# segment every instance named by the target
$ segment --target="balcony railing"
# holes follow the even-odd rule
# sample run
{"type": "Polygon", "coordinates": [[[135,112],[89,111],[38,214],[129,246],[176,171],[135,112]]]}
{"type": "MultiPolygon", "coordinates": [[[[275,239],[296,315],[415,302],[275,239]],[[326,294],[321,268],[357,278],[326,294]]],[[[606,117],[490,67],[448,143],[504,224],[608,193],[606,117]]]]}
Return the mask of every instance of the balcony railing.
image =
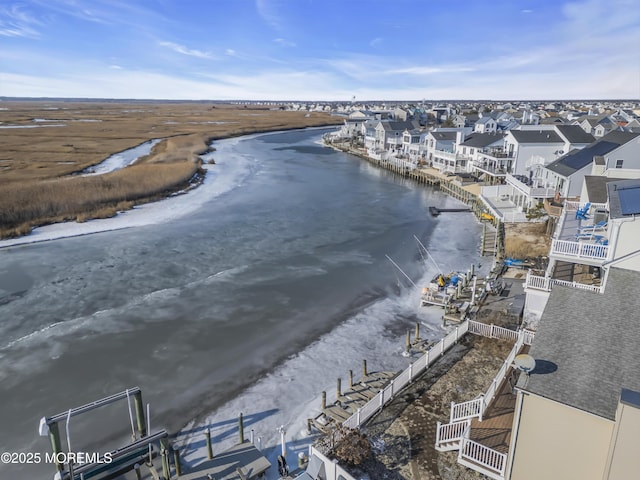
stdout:
{"type": "Polygon", "coordinates": [[[455,161],[463,160],[467,160],[469,158],[465,156],[464,155],[452,152],[449,152],[441,150],[435,150],[432,155],[436,158],[440,158],[444,160],[455,161]]]}
{"type": "Polygon", "coordinates": [[[598,285],[590,285],[577,282],[533,275],[529,271],[526,278],[525,288],[550,292],[553,286],[558,285],[565,286],[581,290],[590,291],[596,293],[602,293],[602,287],[598,285]]]}
{"type": "Polygon", "coordinates": [[[459,453],[458,462],[461,464],[480,472],[496,480],[500,480],[504,479],[506,465],[507,455],[492,449],[470,439],[464,437],[459,453]]]}
{"type": "Polygon", "coordinates": [[[564,240],[553,239],[550,252],[551,255],[576,258],[586,260],[597,260],[604,261],[608,259],[610,250],[608,245],[604,245],[564,240]]]}
{"type": "Polygon", "coordinates": [[[513,175],[507,173],[506,179],[507,183],[511,185],[525,195],[530,198],[550,198],[555,196],[556,192],[555,188],[534,187],[527,184],[517,178],[513,175]]]}

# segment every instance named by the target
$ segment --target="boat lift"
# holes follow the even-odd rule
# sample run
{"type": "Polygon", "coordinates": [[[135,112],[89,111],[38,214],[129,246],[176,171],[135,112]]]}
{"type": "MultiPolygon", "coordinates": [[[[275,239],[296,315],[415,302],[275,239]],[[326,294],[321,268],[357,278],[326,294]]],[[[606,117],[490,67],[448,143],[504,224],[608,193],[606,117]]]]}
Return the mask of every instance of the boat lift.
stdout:
{"type": "Polygon", "coordinates": [[[49,436],[56,465],[56,473],[53,480],[108,480],[116,478],[131,470],[138,468],[145,464],[153,470],[153,458],[162,455],[162,462],[163,472],[167,479],[169,470],[169,456],[168,433],[163,429],[150,435],[149,405],[147,404],[146,422],[144,407],[142,400],[142,393],[139,387],[135,387],[50,417],[44,417],[40,420],[39,431],[40,436],[49,436]],[[125,399],[127,400],[132,431],[133,442],[107,454],[97,454],[90,463],[78,464],[71,460],[63,464],[60,460],[69,458],[63,450],[60,434],[60,423],[65,422],[67,450],[71,453],[71,444],[69,432],[69,423],[71,418],[125,399]],[[133,397],[137,428],[136,434],[131,407],[131,397],[133,397]]]}

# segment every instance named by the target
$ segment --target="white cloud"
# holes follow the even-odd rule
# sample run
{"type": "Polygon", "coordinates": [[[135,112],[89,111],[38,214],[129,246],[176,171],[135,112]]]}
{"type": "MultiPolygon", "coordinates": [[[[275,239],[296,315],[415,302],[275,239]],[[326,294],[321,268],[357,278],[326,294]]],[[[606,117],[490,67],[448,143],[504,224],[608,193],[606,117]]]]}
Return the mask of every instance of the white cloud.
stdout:
{"type": "Polygon", "coordinates": [[[284,18],[281,14],[281,9],[278,0],[256,0],[256,9],[258,14],[267,25],[277,31],[282,31],[284,28],[284,18]]]}
{"type": "Polygon", "coordinates": [[[14,5],[10,7],[5,6],[0,8],[0,36],[14,37],[37,38],[41,35],[35,27],[42,26],[41,22],[23,10],[22,5],[14,5]]]}
{"type": "Polygon", "coordinates": [[[216,58],[210,53],[195,49],[191,49],[185,46],[172,42],[164,41],[160,41],[159,45],[170,49],[178,53],[189,56],[206,59],[211,59],[216,58]]]}
{"type": "Polygon", "coordinates": [[[383,41],[383,38],[381,37],[376,37],[369,42],[369,45],[374,48],[378,47],[383,41]]]}
{"type": "Polygon", "coordinates": [[[529,9],[525,9],[521,10],[521,13],[526,14],[534,13],[533,12],[533,10],[529,9]]]}
{"type": "Polygon", "coordinates": [[[123,67],[115,64],[109,66],[110,69],[119,70],[123,69],[123,67]]]}
{"type": "Polygon", "coordinates": [[[276,43],[284,47],[295,47],[296,45],[296,43],[283,38],[277,38],[273,40],[276,43]]]}

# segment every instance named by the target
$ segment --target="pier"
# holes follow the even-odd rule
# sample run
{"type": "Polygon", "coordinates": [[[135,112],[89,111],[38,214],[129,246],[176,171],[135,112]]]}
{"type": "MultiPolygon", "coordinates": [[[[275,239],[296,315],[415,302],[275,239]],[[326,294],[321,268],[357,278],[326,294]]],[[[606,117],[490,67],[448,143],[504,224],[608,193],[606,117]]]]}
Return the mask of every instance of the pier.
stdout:
{"type": "Polygon", "coordinates": [[[318,430],[323,433],[328,433],[335,425],[342,424],[386,387],[397,374],[396,372],[367,372],[366,361],[363,361],[363,376],[359,383],[353,383],[353,371],[350,371],[350,386],[342,392],[341,381],[340,377],[337,381],[336,398],[334,403],[327,405],[326,398],[326,392],[322,392],[322,398],[321,413],[314,418],[308,420],[308,430],[312,425],[318,430]]]}

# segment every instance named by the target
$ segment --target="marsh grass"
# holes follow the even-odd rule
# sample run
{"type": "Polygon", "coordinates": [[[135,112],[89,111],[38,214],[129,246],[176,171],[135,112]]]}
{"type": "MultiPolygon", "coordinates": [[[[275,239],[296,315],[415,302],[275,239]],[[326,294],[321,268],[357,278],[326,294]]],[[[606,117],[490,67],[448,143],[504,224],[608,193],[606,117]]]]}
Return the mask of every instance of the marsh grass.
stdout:
{"type": "Polygon", "coordinates": [[[534,258],[548,255],[549,249],[549,240],[546,236],[546,225],[543,221],[536,223],[510,224],[506,230],[505,243],[505,256],[518,259],[534,258]]]}
{"type": "Polygon", "coordinates": [[[0,123],[7,125],[43,125],[36,118],[65,125],[61,127],[22,128],[2,130],[0,138],[0,238],[26,235],[36,226],[68,220],[87,221],[91,219],[108,217],[136,204],[156,200],[186,186],[199,168],[201,154],[208,151],[211,140],[249,133],[324,125],[341,124],[343,119],[323,113],[290,112],[256,106],[212,104],[207,102],[176,103],[150,102],[126,103],[118,102],[47,101],[5,101],[0,112],[0,123]],[[159,138],[165,139],[154,146],[150,154],[138,160],[134,165],[112,173],[90,177],[80,177],[74,174],[99,163],[111,155],[136,146],[149,140],[159,138]]]}
{"type": "Polygon", "coordinates": [[[186,187],[199,171],[199,163],[190,161],[133,165],[124,169],[103,175],[82,177],[75,176],[35,183],[13,183],[0,189],[0,236],[5,238],[29,233],[32,227],[55,222],[73,220],[82,222],[95,218],[104,218],[109,217],[138,203],[154,200],[186,187]]]}

